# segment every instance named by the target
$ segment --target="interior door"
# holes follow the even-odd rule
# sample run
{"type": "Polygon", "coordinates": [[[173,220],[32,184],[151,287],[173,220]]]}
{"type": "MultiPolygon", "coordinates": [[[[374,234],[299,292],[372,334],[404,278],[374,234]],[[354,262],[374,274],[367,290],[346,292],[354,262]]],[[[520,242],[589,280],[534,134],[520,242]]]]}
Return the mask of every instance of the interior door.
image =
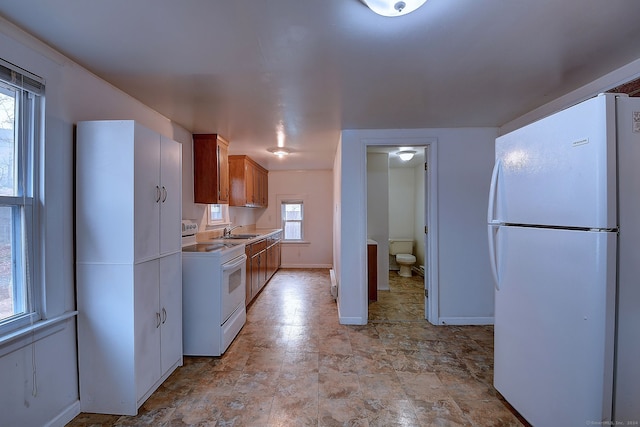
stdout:
{"type": "Polygon", "coordinates": [[[424,318],[429,320],[429,301],[430,279],[430,271],[431,269],[429,263],[430,256],[429,249],[429,244],[430,240],[429,235],[429,224],[430,214],[429,216],[430,201],[429,182],[430,184],[429,174],[430,170],[429,146],[424,147],[425,159],[425,170],[423,178],[424,180],[424,212],[425,232],[423,238],[424,256],[424,260],[417,260],[425,266],[424,275],[424,318]]]}

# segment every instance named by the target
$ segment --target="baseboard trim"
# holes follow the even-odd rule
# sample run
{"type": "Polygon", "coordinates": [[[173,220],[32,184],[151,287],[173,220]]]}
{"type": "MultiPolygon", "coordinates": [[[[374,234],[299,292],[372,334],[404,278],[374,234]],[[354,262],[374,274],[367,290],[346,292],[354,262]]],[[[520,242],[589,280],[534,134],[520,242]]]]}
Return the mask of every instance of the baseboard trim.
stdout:
{"type": "Polygon", "coordinates": [[[339,297],[338,298],[338,302],[337,306],[338,310],[338,315],[339,323],[342,325],[366,325],[367,323],[367,318],[363,319],[362,317],[352,317],[342,316],[340,312],[340,308],[339,297]]]}
{"type": "Polygon", "coordinates": [[[437,320],[439,325],[456,325],[460,326],[469,325],[494,325],[494,317],[441,317],[437,320]]]}
{"type": "Polygon", "coordinates": [[[63,427],[71,421],[78,415],[80,414],[80,401],[78,400],[67,407],[54,418],[45,424],[43,425],[46,427],[63,427]]]}
{"type": "Polygon", "coordinates": [[[332,264],[281,264],[280,268],[287,269],[294,269],[298,268],[303,269],[324,269],[324,268],[328,269],[332,268],[332,264]]]}

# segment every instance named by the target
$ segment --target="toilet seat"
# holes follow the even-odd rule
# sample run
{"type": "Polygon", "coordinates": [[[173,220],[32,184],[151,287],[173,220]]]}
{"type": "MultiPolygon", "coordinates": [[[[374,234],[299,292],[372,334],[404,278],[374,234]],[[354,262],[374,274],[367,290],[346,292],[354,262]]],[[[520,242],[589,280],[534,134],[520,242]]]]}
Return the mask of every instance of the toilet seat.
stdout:
{"type": "Polygon", "coordinates": [[[415,263],[416,259],[414,255],[410,254],[397,254],[396,257],[396,262],[401,263],[415,263]]]}

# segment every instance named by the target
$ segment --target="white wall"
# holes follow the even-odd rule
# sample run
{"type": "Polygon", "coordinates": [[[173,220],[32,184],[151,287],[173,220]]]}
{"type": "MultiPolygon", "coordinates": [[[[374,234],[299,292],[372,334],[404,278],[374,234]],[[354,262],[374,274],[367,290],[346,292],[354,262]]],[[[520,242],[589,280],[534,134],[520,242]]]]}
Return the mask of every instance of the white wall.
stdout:
{"type": "Polygon", "coordinates": [[[394,145],[404,139],[411,140],[411,146],[437,139],[438,147],[437,166],[438,193],[437,208],[439,221],[437,247],[439,252],[438,281],[440,287],[439,302],[440,319],[447,323],[483,323],[491,320],[493,313],[493,287],[490,274],[486,242],[486,200],[493,161],[493,145],[498,130],[494,128],[471,128],[467,129],[365,130],[346,130],[342,132],[340,169],[341,193],[339,211],[341,226],[339,230],[341,241],[339,257],[342,268],[339,273],[340,290],[339,309],[341,323],[366,324],[367,318],[365,251],[366,227],[362,220],[366,216],[365,187],[365,154],[368,141],[392,140],[394,145]]]}
{"type": "Polygon", "coordinates": [[[0,18],[0,57],[46,79],[46,102],[43,192],[42,197],[43,259],[38,263],[44,276],[45,302],[45,318],[51,320],[52,325],[24,338],[0,343],[0,425],[12,426],[63,425],[79,412],[75,318],[72,313],[75,308],[73,218],[74,125],[77,121],[100,119],[133,119],[154,130],[182,143],[190,141],[190,133],[113,87],[0,18]],[[70,319],[56,321],[70,315],[70,319]]]}
{"type": "Polygon", "coordinates": [[[389,239],[412,239],[415,234],[416,208],[415,191],[415,176],[413,168],[393,168],[389,170],[389,203],[388,207],[389,215],[389,239]]]}
{"type": "Polygon", "coordinates": [[[440,254],[438,298],[440,323],[453,324],[474,324],[493,323],[494,294],[493,281],[490,272],[487,241],[486,218],[488,191],[494,159],[494,143],[498,132],[494,127],[484,129],[458,129],[447,132],[447,139],[438,146],[438,176],[439,248],[440,254]]]}
{"type": "Polygon", "coordinates": [[[304,201],[304,243],[282,243],[282,268],[329,268],[332,264],[332,238],[333,216],[332,212],[333,190],[333,173],[329,170],[308,170],[306,171],[270,171],[268,175],[268,207],[259,211],[256,223],[257,228],[281,228],[280,215],[280,198],[302,197],[304,201]]]}
{"type": "Polygon", "coordinates": [[[388,248],[389,228],[389,162],[387,153],[367,153],[367,237],[377,242],[377,289],[384,290],[389,290],[388,270],[389,266],[388,248]]]}
{"type": "Polygon", "coordinates": [[[340,286],[342,267],[342,256],[341,252],[342,238],[342,135],[340,135],[334,160],[333,171],[332,215],[333,221],[333,270],[334,274],[332,276],[335,280],[338,290],[338,294],[337,298],[339,319],[344,318],[340,313],[341,286],[340,286]]]}

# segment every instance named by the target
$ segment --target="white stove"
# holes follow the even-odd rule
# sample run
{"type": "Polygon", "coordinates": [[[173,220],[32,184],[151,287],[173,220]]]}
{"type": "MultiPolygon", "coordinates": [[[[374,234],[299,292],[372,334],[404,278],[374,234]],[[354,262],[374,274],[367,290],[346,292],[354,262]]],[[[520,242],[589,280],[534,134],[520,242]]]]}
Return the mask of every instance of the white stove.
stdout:
{"type": "Polygon", "coordinates": [[[190,220],[182,220],[182,247],[188,246],[196,244],[196,236],[198,229],[198,225],[196,221],[190,220]]]}
{"type": "Polygon", "coordinates": [[[218,239],[207,242],[196,242],[197,223],[183,219],[182,228],[183,312],[183,351],[184,355],[220,356],[228,347],[239,332],[246,320],[245,296],[246,290],[246,259],[244,243],[235,242],[218,239]]]}

